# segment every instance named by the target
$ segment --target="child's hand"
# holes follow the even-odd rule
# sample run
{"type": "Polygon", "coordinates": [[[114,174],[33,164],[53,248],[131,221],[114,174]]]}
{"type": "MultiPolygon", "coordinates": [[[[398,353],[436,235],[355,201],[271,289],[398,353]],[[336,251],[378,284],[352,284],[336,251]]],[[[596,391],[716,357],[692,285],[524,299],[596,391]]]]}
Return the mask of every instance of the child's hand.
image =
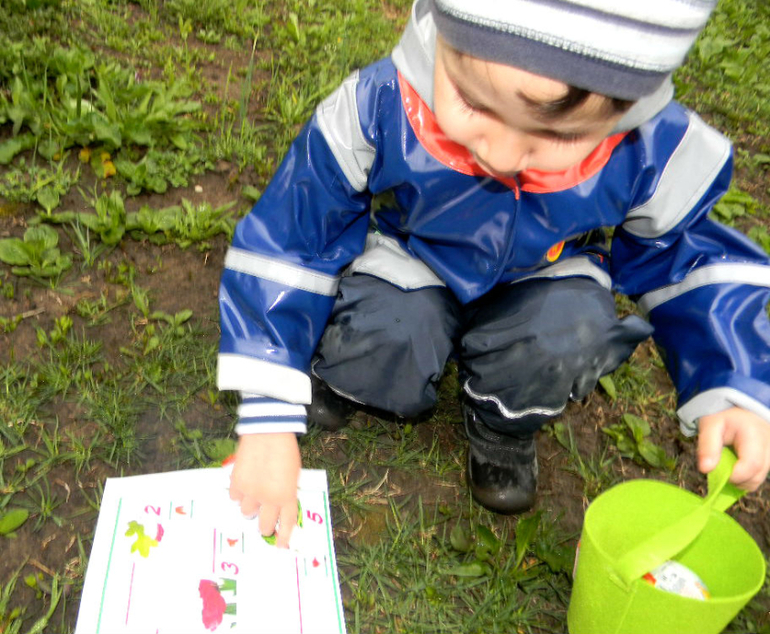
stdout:
{"type": "Polygon", "coordinates": [[[735,407],[715,414],[701,417],[699,421],[698,464],[700,472],[707,473],[714,469],[718,463],[722,447],[728,445],[733,447],[739,459],[734,468],[731,479],[734,484],[749,491],[754,491],[764,482],[770,468],[770,424],[755,414],[740,408],[735,407]]]}
{"type": "Polygon", "coordinates": [[[298,506],[297,501],[297,488],[301,464],[301,459],[295,433],[244,434],[240,437],[231,478],[230,498],[239,502],[243,514],[252,517],[259,512],[259,529],[263,536],[272,535],[276,530],[276,523],[280,522],[280,529],[277,534],[276,545],[283,548],[288,548],[290,535],[297,521],[298,506]]]}

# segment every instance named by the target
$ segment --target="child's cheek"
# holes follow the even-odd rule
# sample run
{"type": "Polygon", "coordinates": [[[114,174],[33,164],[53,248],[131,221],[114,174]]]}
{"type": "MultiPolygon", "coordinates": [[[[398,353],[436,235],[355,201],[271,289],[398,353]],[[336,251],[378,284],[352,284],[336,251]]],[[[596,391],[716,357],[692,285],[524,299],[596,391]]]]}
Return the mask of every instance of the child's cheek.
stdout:
{"type": "Polygon", "coordinates": [[[466,138],[469,127],[466,114],[453,109],[452,105],[446,102],[443,103],[437,102],[434,114],[437,125],[448,139],[454,142],[462,145],[466,145],[466,138]]]}
{"type": "Polygon", "coordinates": [[[451,89],[446,79],[438,72],[434,85],[434,106],[433,113],[437,124],[444,134],[451,140],[456,141],[455,137],[461,128],[458,121],[462,113],[458,112],[457,100],[452,93],[451,89]]]}

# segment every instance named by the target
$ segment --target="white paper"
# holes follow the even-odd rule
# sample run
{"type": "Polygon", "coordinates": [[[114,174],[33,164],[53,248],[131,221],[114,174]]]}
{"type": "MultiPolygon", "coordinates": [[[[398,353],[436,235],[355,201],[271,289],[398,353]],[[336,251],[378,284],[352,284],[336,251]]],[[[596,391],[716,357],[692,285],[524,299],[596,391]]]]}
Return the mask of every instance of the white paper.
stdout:
{"type": "Polygon", "coordinates": [[[79,611],[76,634],[182,634],[238,632],[277,634],[346,634],[334,549],[325,470],[302,470],[298,493],[302,525],[295,528],[289,550],[276,548],[260,535],[257,522],[243,517],[237,504],[228,498],[230,468],[192,470],[107,479],[79,611]]]}

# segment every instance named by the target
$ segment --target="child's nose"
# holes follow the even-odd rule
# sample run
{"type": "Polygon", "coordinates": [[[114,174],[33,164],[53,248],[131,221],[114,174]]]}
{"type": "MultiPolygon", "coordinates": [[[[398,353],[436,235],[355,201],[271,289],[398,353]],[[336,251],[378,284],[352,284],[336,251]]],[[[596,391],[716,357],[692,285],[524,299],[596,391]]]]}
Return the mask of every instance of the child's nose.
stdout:
{"type": "Polygon", "coordinates": [[[520,135],[509,133],[498,132],[485,136],[478,144],[475,152],[477,157],[483,166],[500,175],[511,176],[526,169],[529,161],[531,149],[524,138],[520,135]]]}

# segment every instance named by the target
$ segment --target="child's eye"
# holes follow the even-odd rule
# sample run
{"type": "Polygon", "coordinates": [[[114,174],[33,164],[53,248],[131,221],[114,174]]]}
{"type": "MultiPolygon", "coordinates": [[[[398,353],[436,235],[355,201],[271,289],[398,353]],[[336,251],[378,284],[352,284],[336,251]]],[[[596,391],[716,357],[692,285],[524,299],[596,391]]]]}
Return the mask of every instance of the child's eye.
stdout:
{"type": "Polygon", "coordinates": [[[584,136],[580,134],[555,134],[551,136],[551,140],[558,145],[569,145],[577,143],[582,140],[584,136]]]}
{"type": "Polygon", "coordinates": [[[488,109],[482,106],[475,104],[472,102],[460,92],[456,90],[454,93],[461,110],[465,113],[470,114],[478,114],[489,113],[488,109]]]}

